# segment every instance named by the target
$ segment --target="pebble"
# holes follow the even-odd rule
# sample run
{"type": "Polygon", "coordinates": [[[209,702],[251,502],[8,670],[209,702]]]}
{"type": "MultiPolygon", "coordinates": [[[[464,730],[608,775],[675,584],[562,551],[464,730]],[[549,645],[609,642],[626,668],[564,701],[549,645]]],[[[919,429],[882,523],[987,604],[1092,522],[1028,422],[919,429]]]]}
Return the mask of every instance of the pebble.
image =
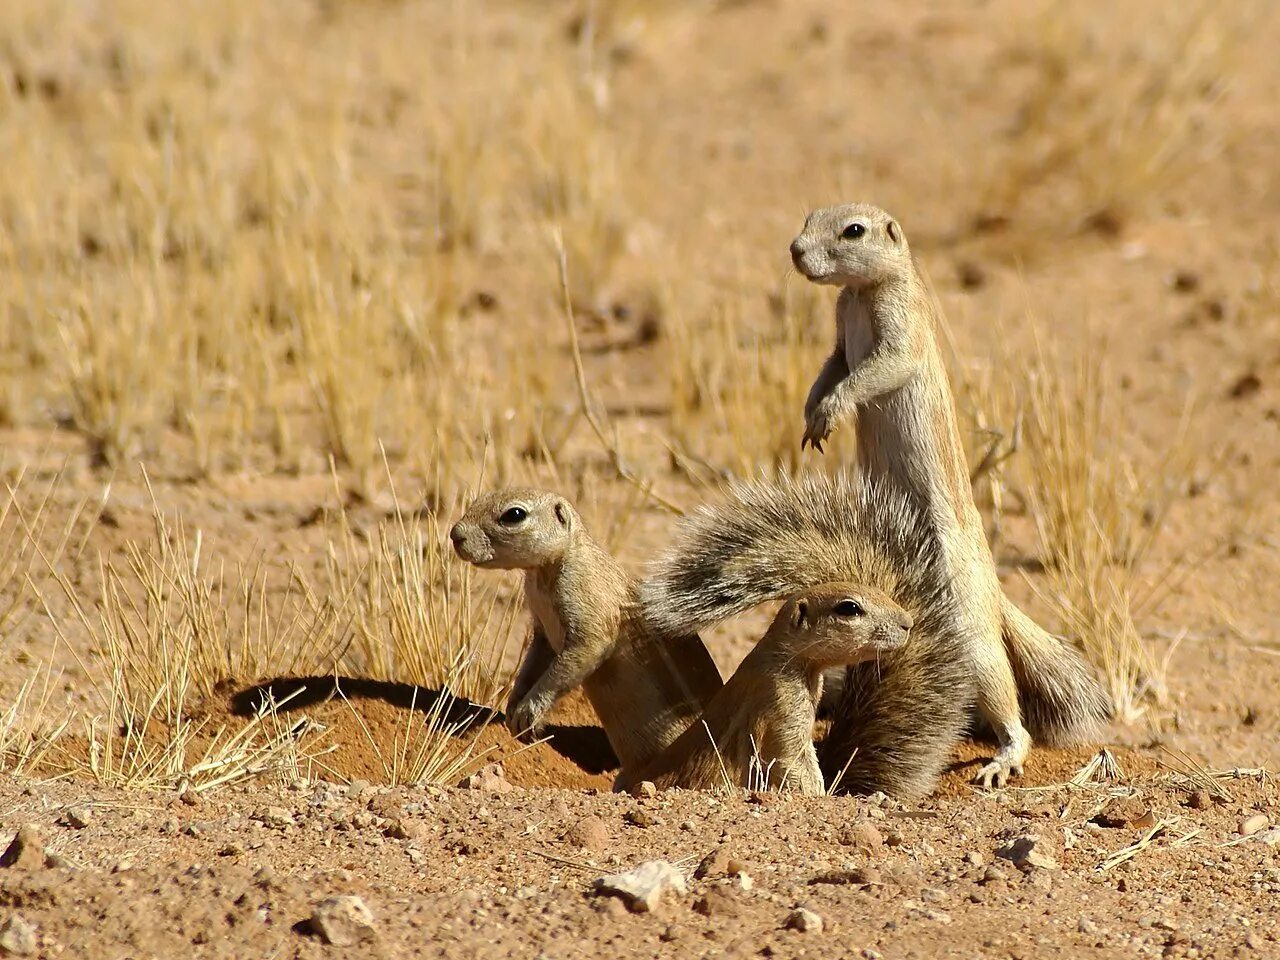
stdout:
{"type": "Polygon", "coordinates": [[[720,846],[705,855],[695,869],[694,874],[695,879],[704,879],[727,876],[737,871],[731,869],[730,865],[736,863],[726,846],[720,846]]]}
{"type": "Polygon", "coordinates": [[[669,891],[679,894],[686,893],[687,887],[684,876],[675,866],[665,860],[656,860],[642,863],[631,870],[598,878],[592,886],[596,893],[620,897],[633,912],[654,912],[669,891]]]}
{"type": "Polygon", "coordinates": [[[1193,809],[1202,811],[1210,808],[1213,802],[1210,793],[1202,788],[1191,793],[1188,799],[1188,806],[1193,809]]]}
{"type": "Polygon", "coordinates": [[[783,924],[784,929],[794,930],[804,933],[822,933],[824,928],[824,922],[821,916],[807,908],[799,907],[789,914],[783,924]]]}
{"type": "Polygon", "coordinates": [[[624,816],[624,820],[631,825],[642,828],[646,828],[654,825],[660,822],[653,815],[642,809],[634,809],[628,811],[624,816]]]}
{"type": "Polygon", "coordinates": [[[861,886],[876,885],[883,883],[880,871],[873,867],[851,867],[842,869],[828,870],[815,875],[808,882],[812,885],[857,885],[861,886]]]}
{"type": "Polygon", "coordinates": [[[1265,830],[1270,824],[1270,820],[1268,816],[1264,814],[1256,814],[1243,820],[1239,826],[1239,834],[1242,836],[1251,836],[1265,830]]]}
{"type": "Polygon", "coordinates": [[[593,851],[603,850],[611,841],[611,832],[603,819],[597,816],[592,815],[583,818],[571,825],[564,835],[564,841],[575,847],[593,851]]]}
{"type": "Polygon", "coordinates": [[[723,886],[715,886],[710,889],[693,904],[694,911],[709,918],[720,917],[732,917],[740,915],[743,911],[743,905],[738,898],[723,886]]]}
{"type": "Polygon", "coordinates": [[[36,870],[44,868],[48,862],[40,830],[34,824],[25,824],[19,827],[13,839],[0,857],[0,867],[28,870],[36,870]]]}
{"type": "Polygon", "coordinates": [[[1280,845],[1280,827],[1273,827],[1261,832],[1256,835],[1257,839],[1270,846],[1275,846],[1280,845]]]}
{"type": "Polygon", "coordinates": [[[506,779],[503,767],[498,763],[491,763],[483,766],[476,772],[462,779],[459,784],[462,789],[475,790],[492,793],[501,794],[514,791],[518,788],[506,779]]]}
{"type": "Polygon", "coordinates": [[[30,955],[35,953],[39,947],[35,928],[18,913],[10,915],[0,927],[0,951],[7,955],[30,955]]]}
{"type": "MultiPolygon", "coordinates": [[[[1105,828],[1115,829],[1129,827],[1141,829],[1151,816],[1150,808],[1136,797],[1123,797],[1108,800],[1099,812],[1093,816],[1092,821],[1105,828]]],[[[1147,829],[1154,824],[1154,820],[1146,826],[1147,829]]]]}
{"type": "Polygon", "coordinates": [[[657,796],[657,789],[654,783],[646,780],[642,780],[631,788],[630,792],[633,797],[638,798],[651,798],[657,796]]]}
{"type": "Polygon", "coordinates": [[[873,824],[867,821],[862,821],[847,828],[840,834],[840,842],[845,845],[854,847],[869,853],[877,851],[884,846],[885,838],[881,831],[873,824]]]}
{"type": "Polygon", "coordinates": [[[311,930],[328,944],[336,946],[348,946],[375,938],[374,918],[367,904],[359,896],[345,895],[324,900],[316,905],[310,919],[311,930]]]}
{"type": "Polygon", "coordinates": [[[81,806],[73,806],[66,809],[60,821],[67,826],[78,830],[87,828],[92,818],[92,814],[90,808],[81,806]]]}
{"type": "Polygon", "coordinates": [[[1046,850],[1043,839],[1035,834],[1024,834],[1014,838],[996,850],[996,856],[1010,861],[1016,866],[1025,871],[1038,869],[1047,870],[1055,870],[1059,868],[1058,860],[1046,850]]]}

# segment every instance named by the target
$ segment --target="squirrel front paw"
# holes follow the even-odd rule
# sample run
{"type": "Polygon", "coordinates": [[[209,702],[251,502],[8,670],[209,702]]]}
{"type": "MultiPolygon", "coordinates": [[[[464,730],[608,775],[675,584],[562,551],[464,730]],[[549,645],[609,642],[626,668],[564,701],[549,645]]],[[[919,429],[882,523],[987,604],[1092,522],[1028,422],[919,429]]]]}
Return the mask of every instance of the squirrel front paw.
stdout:
{"type": "Polygon", "coordinates": [[[506,726],[513,735],[525,741],[536,739],[545,725],[545,715],[551,705],[542,703],[538,698],[529,696],[513,706],[509,706],[506,715],[506,726]]]}
{"type": "Polygon", "coordinates": [[[836,412],[831,404],[824,400],[806,412],[806,427],[801,446],[803,451],[806,445],[811,445],[819,454],[823,452],[823,444],[829,437],[835,428],[836,412]]]}

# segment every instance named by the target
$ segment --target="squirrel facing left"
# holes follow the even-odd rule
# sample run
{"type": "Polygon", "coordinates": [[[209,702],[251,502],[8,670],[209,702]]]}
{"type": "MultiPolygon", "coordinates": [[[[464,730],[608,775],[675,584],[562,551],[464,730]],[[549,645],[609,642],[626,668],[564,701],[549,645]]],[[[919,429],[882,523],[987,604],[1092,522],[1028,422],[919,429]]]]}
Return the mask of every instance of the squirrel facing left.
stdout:
{"type": "Polygon", "coordinates": [[[713,660],[696,633],[659,638],[648,629],[638,608],[636,582],[590,535],[580,515],[562,495],[536,489],[513,488],[485,494],[472,503],[449,533],[457,556],[483,569],[523,569],[526,602],[533,619],[532,635],[506,708],[507,727],[515,734],[535,734],[544,726],[547,714],[558,699],[580,685],[600,719],[625,775],[649,761],[673,742],[696,720],[723,683],[713,660]]]}

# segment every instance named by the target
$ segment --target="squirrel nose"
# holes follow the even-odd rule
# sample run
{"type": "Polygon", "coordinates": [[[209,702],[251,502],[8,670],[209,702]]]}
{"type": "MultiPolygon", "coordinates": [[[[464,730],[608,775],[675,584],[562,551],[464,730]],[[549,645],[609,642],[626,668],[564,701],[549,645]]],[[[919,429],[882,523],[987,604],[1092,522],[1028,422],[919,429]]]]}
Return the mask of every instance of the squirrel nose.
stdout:
{"type": "Polygon", "coordinates": [[[898,622],[901,629],[905,632],[909,632],[912,628],[914,624],[913,618],[909,614],[904,611],[899,618],[898,622]]]}
{"type": "Polygon", "coordinates": [[[792,261],[798,267],[805,251],[798,238],[791,243],[789,248],[792,261]]]}
{"type": "Polygon", "coordinates": [[[461,527],[461,524],[456,524],[450,529],[449,536],[455,548],[464,540],[464,533],[461,527]]]}

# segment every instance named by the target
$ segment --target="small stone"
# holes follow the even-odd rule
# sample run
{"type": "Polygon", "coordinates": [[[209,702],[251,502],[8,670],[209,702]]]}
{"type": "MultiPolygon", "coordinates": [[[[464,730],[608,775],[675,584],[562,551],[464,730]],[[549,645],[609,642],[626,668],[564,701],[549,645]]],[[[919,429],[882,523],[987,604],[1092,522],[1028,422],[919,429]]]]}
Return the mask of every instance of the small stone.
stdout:
{"type": "Polygon", "coordinates": [[[1209,809],[1213,803],[1212,798],[1209,792],[1200,788],[1191,793],[1188,799],[1187,804],[1190,808],[1201,811],[1209,809]]]}
{"type": "Polygon", "coordinates": [[[996,850],[996,856],[1010,861],[1016,866],[1025,871],[1037,869],[1054,870],[1059,868],[1058,861],[1044,849],[1044,841],[1036,834],[1024,834],[1013,839],[996,850]]]}
{"type": "Polygon", "coordinates": [[[784,929],[794,930],[803,933],[821,933],[824,928],[824,922],[821,916],[806,908],[800,907],[789,914],[783,924],[784,929]]]}
{"type": "Polygon", "coordinates": [[[1280,827],[1273,827],[1256,834],[1256,838],[1269,846],[1275,846],[1280,845],[1280,827]]]}
{"type": "Polygon", "coordinates": [[[744,906],[739,899],[723,886],[713,886],[693,904],[694,911],[709,918],[720,917],[732,917],[740,915],[744,912],[744,906]]]}
{"type": "Polygon", "coordinates": [[[646,828],[654,825],[659,821],[653,815],[642,809],[634,809],[628,811],[624,816],[624,820],[631,825],[642,828],[646,828]]]}
{"type": "Polygon", "coordinates": [[[60,822],[69,827],[78,830],[87,828],[92,818],[91,808],[80,806],[73,806],[66,809],[61,817],[60,822]]]}
{"type": "Polygon", "coordinates": [[[995,883],[1003,883],[1008,881],[1009,877],[1007,873],[995,865],[986,867],[982,878],[979,882],[984,885],[995,883]]]}
{"type": "Polygon", "coordinates": [[[1196,291],[1200,285],[1200,278],[1198,274],[1188,269],[1178,269],[1168,279],[1169,286],[1177,293],[1190,293],[1196,291]]]}
{"type": "Polygon", "coordinates": [[[721,846],[707,854],[700,862],[694,872],[694,878],[699,879],[705,879],[730,875],[729,865],[732,859],[726,847],[721,846]]]}
{"type": "Polygon", "coordinates": [[[283,827],[294,823],[294,818],[292,812],[284,807],[273,806],[268,808],[262,818],[262,821],[273,827],[283,827]]]}
{"type": "Polygon", "coordinates": [[[434,836],[435,831],[429,823],[421,819],[410,817],[394,818],[387,826],[386,835],[392,839],[412,841],[424,841],[434,836]]]}
{"type": "Polygon", "coordinates": [[[373,915],[366,903],[358,896],[345,895],[324,900],[317,904],[310,919],[310,929],[329,945],[347,946],[373,939],[375,935],[373,915]]]}
{"type": "Polygon", "coordinates": [[[184,805],[192,807],[200,806],[203,802],[198,793],[188,787],[179,794],[179,799],[184,805]]]}
{"type": "Polygon", "coordinates": [[[1251,836],[1264,830],[1271,824],[1268,816],[1264,814],[1255,814],[1243,820],[1239,826],[1239,834],[1242,836],[1251,836]]]}
{"type": "Polygon", "coordinates": [[[0,857],[0,867],[8,868],[13,867],[24,870],[36,870],[44,868],[47,864],[47,856],[39,829],[34,824],[25,824],[19,827],[13,839],[0,857]]]}
{"type": "Polygon", "coordinates": [[[970,851],[965,854],[963,859],[965,863],[977,867],[985,866],[985,859],[979,851],[970,851]]]}
{"type": "Polygon", "coordinates": [[[506,779],[504,770],[500,763],[489,763],[476,772],[462,779],[459,784],[460,788],[500,794],[510,792],[518,789],[506,779]]]}
{"type": "Polygon", "coordinates": [[[847,846],[852,846],[858,849],[869,853],[878,851],[885,845],[885,838],[881,831],[873,824],[867,821],[862,821],[843,830],[840,836],[840,842],[847,846]]]}
{"type": "Polygon", "coordinates": [[[611,832],[603,819],[597,816],[592,815],[583,818],[572,824],[563,836],[563,840],[573,846],[588,850],[596,851],[603,850],[611,841],[611,832]]]}
{"type": "Polygon", "coordinates": [[[218,855],[224,857],[231,857],[243,855],[246,851],[245,845],[237,841],[233,841],[223,847],[218,851],[218,855]]]}
{"type": "Polygon", "coordinates": [[[656,786],[653,782],[646,780],[642,780],[633,786],[630,791],[632,796],[638,798],[651,798],[656,797],[658,791],[656,786]]]}
{"type": "Polygon", "coordinates": [[[18,913],[10,915],[0,927],[0,951],[7,955],[27,955],[34,954],[38,948],[38,941],[35,928],[18,913]]]}
{"type": "Polygon", "coordinates": [[[1077,930],[1080,934],[1088,936],[1094,936],[1098,934],[1099,930],[1098,925],[1086,917],[1083,916],[1078,919],[1077,926],[1077,930]]]}
{"type": "Polygon", "coordinates": [[[851,867],[842,869],[828,870],[817,874],[808,881],[810,885],[853,885],[864,886],[882,884],[880,871],[873,867],[851,867]]]}
{"type": "Polygon", "coordinates": [[[668,861],[657,860],[642,863],[632,870],[598,878],[592,887],[596,893],[620,897],[633,912],[654,912],[668,891],[683,894],[687,889],[684,875],[668,861]]]}
{"type": "Polygon", "coordinates": [[[745,892],[751,891],[754,887],[754,880],[746,871],[737,871],[734,875],[738,887],[745,892]]]}
{"type": "Polygon", "coordinates": [[[1134,796],[1109,799],[1090,821],[1105,828],[1116,829],[1129,827],[1142,828],[1138,825],[1152,814],[1149,807],[1134,796]]]}
{"type": "Polygon", "coordinates": [[[925,887],[920,892],[920,897],[923,902],[935,904],[943,902],[948,899],[947,893],[942,889],[934,887],[925,887]]]}

